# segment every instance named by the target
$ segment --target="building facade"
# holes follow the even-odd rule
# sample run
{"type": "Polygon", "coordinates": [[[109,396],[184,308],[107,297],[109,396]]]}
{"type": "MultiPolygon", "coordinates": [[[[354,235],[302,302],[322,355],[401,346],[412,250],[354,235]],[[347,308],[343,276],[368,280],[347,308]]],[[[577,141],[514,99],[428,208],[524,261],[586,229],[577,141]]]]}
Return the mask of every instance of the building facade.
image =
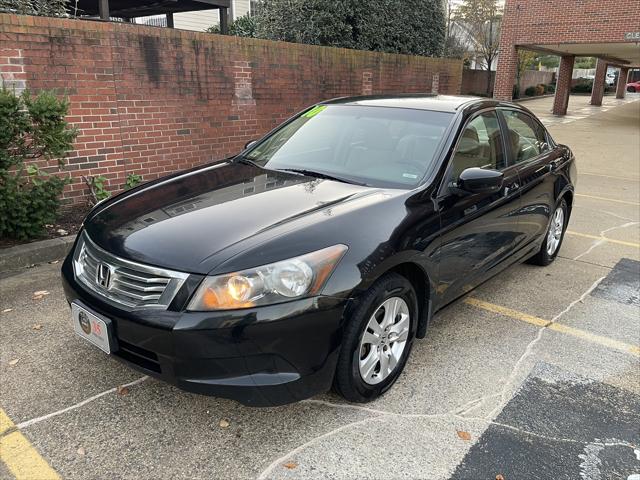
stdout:
{"type": "MultiPolygon", "coordinates": [[[[174,14],[174,27],[180,29],[196,31],[204,31],[213,25],[219,24],[219,9],[207,10],[179,13],[174,14]]],[[[248,0],[231,0],[231,6],[229,10],[229,14],[231,21],[237,18],[251,13],[252,3],[255,11],[255,2],[248,0]]]]}
{"type": "MultiPolygon", "coordinates": [[[[640,66],[640,0],[547,0],[543,1],[506,0],[501,30],[500,51],[494,91],[494,97],[500,99],[511,99],[516,74],[518,53],[519,49],[531,50],[543,53],[559,55],[561,59],[558,75],[553,112],[559,115],[566,114],[574,62],[576,56],[598,57],[592,97],[592,105],[601,104],[608,67],[619,70],[619,86],[626,83],[629,69],[640,66]]],[[[624,96],[625,88],[618,88],[618,96],[624,96]]]]}

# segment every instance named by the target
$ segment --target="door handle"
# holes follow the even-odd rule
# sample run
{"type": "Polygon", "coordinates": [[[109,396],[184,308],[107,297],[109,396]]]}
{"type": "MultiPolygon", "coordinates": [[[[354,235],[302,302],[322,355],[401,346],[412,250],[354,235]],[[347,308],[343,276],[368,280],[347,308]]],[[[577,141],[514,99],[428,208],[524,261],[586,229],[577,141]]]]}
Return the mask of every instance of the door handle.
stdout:
{"type": "Polygon", "coordinates": [[[504,187],[504,191],[503,196],[505,197],[509,195],[511,193],[517,191],[520,187],[520,185],[516,182],[513,183],[504,187]]]}

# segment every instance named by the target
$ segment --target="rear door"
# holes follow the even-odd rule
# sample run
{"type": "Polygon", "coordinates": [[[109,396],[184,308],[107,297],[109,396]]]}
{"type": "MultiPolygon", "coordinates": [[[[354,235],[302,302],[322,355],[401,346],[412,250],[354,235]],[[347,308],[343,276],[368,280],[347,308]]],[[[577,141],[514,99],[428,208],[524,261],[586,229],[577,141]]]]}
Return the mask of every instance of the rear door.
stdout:
{"type": "Polygon", "coordinates": [[[522,200],[522,205],[518,213],[518,219],[522,236],[517,241],[517,249],[526,251],[535,247],[546,231],[555,202],[554,186],[557,178],[555,167],[558,163],[558,153],[552,149],[545,129],[536,119],[522,111],[502,108],[500,112],[504,121],[507,150],[509,163],[516,166],[520,177],[520,192],[522,200]]]}
{"type": "Polygon", "coordinates": [[[520,208],[518,169],[507,164],[504,141],[496,110],[489,110],[478,114],[470,119],[463,129],[454,151],[438,200],[441,220],[441,246],[437,255],[439,267],[438,293],[441,304],[445,304],[471,289],[503,264],[513,251],[519,237],[517,213],[520,208]],[[462,171],[474,167],[501,171],[504,175],[504,186],[499,192],[486,194],[461,194],[456,192],[454,187],[462,171]]]}

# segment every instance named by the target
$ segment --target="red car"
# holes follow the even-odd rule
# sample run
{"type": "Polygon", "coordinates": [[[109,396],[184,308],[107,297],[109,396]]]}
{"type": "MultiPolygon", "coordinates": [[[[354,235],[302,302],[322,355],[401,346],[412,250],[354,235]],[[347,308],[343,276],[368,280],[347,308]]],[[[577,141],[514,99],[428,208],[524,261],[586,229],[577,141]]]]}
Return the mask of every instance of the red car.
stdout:
{"type": "Polygon", "coordinates": [[[640,92],[640,79],[639,81],[628,83],[626,86],[626,90],[629,92],[640,92]]]}

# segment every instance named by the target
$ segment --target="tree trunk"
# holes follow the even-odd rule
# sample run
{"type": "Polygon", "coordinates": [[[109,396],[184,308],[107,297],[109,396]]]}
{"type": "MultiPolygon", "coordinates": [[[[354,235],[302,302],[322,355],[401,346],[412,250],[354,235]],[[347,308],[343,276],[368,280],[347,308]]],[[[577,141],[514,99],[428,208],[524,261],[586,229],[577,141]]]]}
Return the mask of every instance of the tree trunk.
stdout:
{"type": "MultiPolygon", "coordinates": [[[[487,61],[487,72],[488,77],[487,82],[487,96],[492,97],[491,73],[492,55],[487,55],[486,61],[487,61]]],[[[490,48],[493,48],[493,15],[489,22],[489,42],[487,46],[490,48]]]]}

